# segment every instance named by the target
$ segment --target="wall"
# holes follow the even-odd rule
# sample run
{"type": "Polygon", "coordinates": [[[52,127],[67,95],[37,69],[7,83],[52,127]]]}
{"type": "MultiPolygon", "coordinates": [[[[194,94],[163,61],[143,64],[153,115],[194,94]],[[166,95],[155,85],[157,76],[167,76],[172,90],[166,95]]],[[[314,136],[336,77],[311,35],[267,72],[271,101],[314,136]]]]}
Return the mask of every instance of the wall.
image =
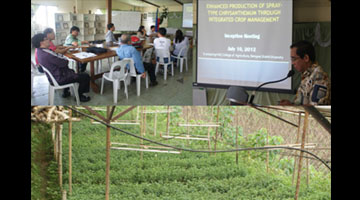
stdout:
{"type": "Polygon", "coordinates": [[[297,0],[295,1],[294,2],[294,22],[298,23],[301,22],[330,22],[331,20],[331,2],[328,0],[297,0]]]}
{"type": "MultiPolygon", "coordinates": [[[[73,8],[77,3],[77,12],[80,13],[86,13],[86,15],[89,11],[90,9],[93,14],[98,9],[106,9],[106,1],[104,0],[31,0],[31,3],[35,4],[48,5],[56,6],[58,7],[58,11],[61,13],[73,12],[73,8]]],[[[132,10],[141,11],[141,8],[139,8],[115,1],[114,2],[113,0],[112,5],[113,10],[132,10]]]]}

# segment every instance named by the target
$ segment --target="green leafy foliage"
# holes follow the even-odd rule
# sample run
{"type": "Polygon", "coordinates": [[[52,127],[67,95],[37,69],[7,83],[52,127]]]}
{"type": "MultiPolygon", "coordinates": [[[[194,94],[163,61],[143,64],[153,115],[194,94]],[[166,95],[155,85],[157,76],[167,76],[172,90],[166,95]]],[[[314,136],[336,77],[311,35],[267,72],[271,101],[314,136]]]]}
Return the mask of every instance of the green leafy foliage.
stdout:
{"type": "MultiPolygon", "coordinates": [[[[129,151],[111,150],[110,195],[110,199],[158,199],[167,200],[178,199],[182,200],[199,199],[294,199],[296,185],[292,185],[292,174],[293,160],[279,159],[279,151],[269,151],[271,171],[267,173],[265,165],[266,151],[257,151],[241,152],[241,158],[238,164],[235,163],[235,153],[219,153],[215,155],[206,153],[181,152],[181,154],[168,154],[144,152],[141,160],[139,152],[129,151]]],[[[99,125],[92,125],[88,119],[83,118],[82,121],[74,123],[73,128],[72,186],[73,192],[67,199],[72,200],[96,200],[104,199],[105,193],[106,127],[99,125]]],[[[241,126],[236,134],[236,127],[231,126],[232,119],[222,116],[221,121],[224,125],[219,131],[223,133],[223,140],[217,145],[222,148],[233,148],[235,144],[235,137],[238,133],[239,147],[256,147],[266,145],[267,129],[261,129],[244,137],[243,130],[241,126]]],[[[303,180],[300,188],[299,199],[330,199],[330,177],[324,175],[311,168],[311,180],[308,187],[303,180]]],[[[176,124],[187,121],[179,115],[181,107],[172,107],[175,112],[171,113],[171,131],[178,133],[187,132],[185,127],[176,127],[176,124]]],[[[186,146],[186,148],[199,149],[207,147],[207,142],[195,141],[189,141],[161,140],[161,142],[178,146],[186,146]]],[[[111,141],[132,144],[140,144],[139,140],[112,129],[111,134],[111,141]]],[[[68,154],[63,154],[63,161],[64,183],[63,188],[68,190],[68,154]]],[[[159,114],[157,127],[158,131],[165,130],[166,124],[166,114],[159,114]]],[[[67,124],[64,124],[63,133],[63,152],[68,152],[68,145],[67,124]]],[[[140,135],[140,128],[136,126],[117,125],[122,129],[140,135]]],[[[269,136],[269,145],[277,145],[283,143],[283,138],[276,136],[269,136]]],[[[159,141],[159,137],[152,135],[151,128],[148,128],[146,137],[159,141]]],[[[154,115],[147,115],[147,124],[152,127],[154,115]]],[[[234,114],[230,108],[221,108],[223,112],[227,112],[226,116],[234,114]]],[[[192,133],[204,134],[204,129],[191,129],[192,133]]],[[[212,109],[213,113],[216,117],[216,109],[212,109]]],[[[135,117],[130,115],[129,119],[135,117]]],[[[153,109],[150,106],[147,110],[153,109]]]]}
{"type": "Polygon", "coordinates": [[[50,199],[60,199],[61,195],[58,182],[57,164],[53,156],[54,155],[51,137],[51,128],[48,124],[32,123],[31,138],[31,199],[35,200],[50,199]]]}

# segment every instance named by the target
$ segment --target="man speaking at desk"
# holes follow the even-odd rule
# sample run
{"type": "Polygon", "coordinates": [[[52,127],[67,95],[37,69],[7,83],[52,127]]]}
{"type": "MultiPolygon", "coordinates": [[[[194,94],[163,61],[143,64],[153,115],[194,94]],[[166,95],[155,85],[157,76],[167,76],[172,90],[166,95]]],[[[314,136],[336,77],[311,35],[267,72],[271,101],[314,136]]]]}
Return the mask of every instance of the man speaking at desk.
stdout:
{"type": "MultiPolygon", "coordinates": [[[[90,82],[90,76],[86,73],[80,73],[76,74],[73,70],[68,68],[68,59],[64,57],[64,55],[55,52],[49,49],[50,44],[49,40],[45,34],[40,33],[33,36],[32,41],[33,46],[37,49],[37,55],[39,63],[49,71],[58,83],[59,85],[63,85],[76,82],[79,83],[78,91],[81,102],[86,102],[90,100],[90,97],[84,95],[83,93],[89,92],[90,82]]],[[[65,88],[62,96],[65,98],[70,96],[69,88],[65,88]]],[[[47,75],[48,80],[51,85],[53,84],[51,80],[47,75]]]]}
{"type": "Polygon", "coordinates": [[[306,41],[301,41],[296,43],[295,43],[290,46],[291,52],[291,62],[295,69],[301,73],[301,82],[299,87],[297,91],[295,99],[293,103],[288,100],[280,100],[279,105],[331,105],[331,88],[330,79],[325,71],[324,72],[321,66],[319,66],[315,60],[315,50],[313,46],[310,42],[306,41]]]}

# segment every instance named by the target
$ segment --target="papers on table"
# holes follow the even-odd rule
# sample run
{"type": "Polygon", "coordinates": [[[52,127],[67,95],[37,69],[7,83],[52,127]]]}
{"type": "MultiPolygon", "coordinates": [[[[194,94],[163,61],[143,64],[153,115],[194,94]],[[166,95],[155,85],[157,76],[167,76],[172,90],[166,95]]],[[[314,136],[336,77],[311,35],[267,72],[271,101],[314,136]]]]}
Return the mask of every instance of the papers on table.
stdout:
{"type": "Polygon", "coordinates": [[[83,59],[91,57],[98,56],[96,54],[88,52],[82,52],[78,53],[72,54],[78,58],[83,59]]]}
{"type": "Polygon", "coordinates": [[[116,51],[116,49],[120,47],[116,46],[114,47],[109,47],[110,50],[115,51],[116,51]]]}
{"type": "Polygon", "coordinates": [[[80,51],[80,48],[75,48],[73,49],[72,49],[67,50],[71,52],[74,51],[80,51]]]}

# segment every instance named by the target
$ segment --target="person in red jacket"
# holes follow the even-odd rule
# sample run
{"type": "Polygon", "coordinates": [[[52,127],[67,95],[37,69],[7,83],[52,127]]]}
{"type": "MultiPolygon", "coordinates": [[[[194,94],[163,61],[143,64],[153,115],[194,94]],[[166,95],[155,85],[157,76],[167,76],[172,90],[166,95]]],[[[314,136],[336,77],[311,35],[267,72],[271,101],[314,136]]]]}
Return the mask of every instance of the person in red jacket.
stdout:
{"type": "MultiPolygon", "coordinates": [[[[62,54],[56,53],[49,48],[50,44],[49,40],[45,34],[41,33],[34,35],[32,39],[32,43],[33,47],[37,48],[37,56],[39,64],[47,69],[52,75],[59,85],[63,85],[76,82],[79,83],[78,91],[81,102],[86,102],[90,100],[90,97],[84,95],[83,93],[89,92],[90,82],[90,76],[86,73],[76,73],[68,67],[68,60],[62,54]]],[[[69,88],[65,88],[62,96],[65,98],[70,96],[69,88]]],[[[46,74],[50,84],[53,85],[52,81],[51,81],[50,77],[46,74]]]]}

